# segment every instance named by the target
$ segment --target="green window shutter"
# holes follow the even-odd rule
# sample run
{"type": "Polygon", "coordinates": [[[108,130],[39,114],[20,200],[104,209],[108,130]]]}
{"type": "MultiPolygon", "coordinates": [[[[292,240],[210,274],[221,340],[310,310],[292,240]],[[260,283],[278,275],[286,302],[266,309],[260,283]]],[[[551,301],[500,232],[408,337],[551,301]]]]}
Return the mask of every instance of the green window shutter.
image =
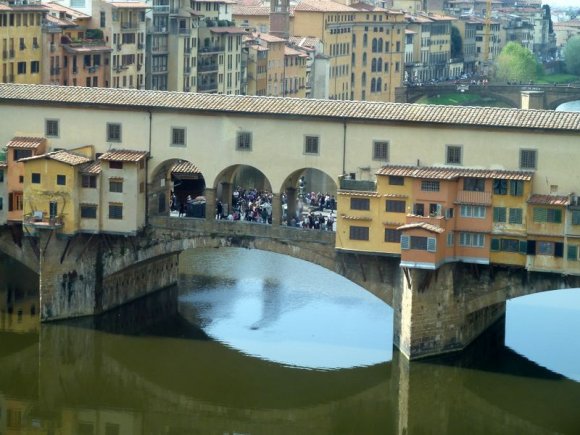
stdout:
{"type": "Polygon", "coordinates": [[[428,239],[427,237],[427,251],[432,252],[436,252],[436,239],[434,238],[429,237],[428,239]]]}
{"type": "Polygon", "coordinates": [[[496,222],[506,222],[506,208],[504,207],[494,207],[493,210],[493,221],[496,222]]]}
{"type": "Polygon", "coordinates": [[[554,223],[561,223],[562,221],[562,210],[558,209],[555,209],[554,212],[554,223]]]}
{"type": "Polygon", "coordinates": [[[401,235],[400,244],[401,242],[401,249],[406,250],[410,249],[410,237],[407,235],[401,235]]]}
{"type": "Polygon", "coordinates": [[[525,241],[520,241],[519,244],[519,252],[523,254],[526,254],[527,252],[527,242],[525,241]]]}
{"type": "Polygon", "coordinates": [[[576,261],[578,258],[578,247],[573,245],[568,245],[567,250],[567,259],[570,260],[576,261]]]}
{"type": "Polygon", "coordinates": [[[491,250],[494,251],[499,251],[500,247],[500,240],[498,239],[491,239],[491,250]]]}
{"type": "Polygon", "coordinates": [[[533,210],[533,218],[534,222],[542,223],[543,222],[547,222],[547,218],[548,212],[546,208],[540,207],[535,207],[533,210]]]}

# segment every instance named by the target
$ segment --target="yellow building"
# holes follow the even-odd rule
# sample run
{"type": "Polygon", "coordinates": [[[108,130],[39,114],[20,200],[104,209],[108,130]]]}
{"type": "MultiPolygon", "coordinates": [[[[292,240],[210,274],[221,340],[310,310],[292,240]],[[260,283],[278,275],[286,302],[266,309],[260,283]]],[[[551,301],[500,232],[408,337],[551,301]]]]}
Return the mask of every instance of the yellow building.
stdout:
{"type": "Polygon", "coordinates": [[[284,47],[284,70],[283,75],[284,79],[283,90],[283,96],[302,98],[306,97],[307,65],[308,55],[303,51],[294,49],[289,47],[284,47]]]}
{"type": "Polygon", "coordinates": [[[42,83],[42,24],[48,9],[38,1],[33,0],[26,2],[11,2],[0,4],[0,36],[2,40],[2,82],[37,84],[42,83]]]}
{"type": "Polygon", "coordinates": [[[84,147],[69,151],[61,150],[22,159],[24,166],[24,214],[23,225],[32,233],[40,229],[59,229],[61,234],[72,235],[78,232],[80,216],[78,192],[79,180],[78,167],[91,161],[92,153],[92,147],[84,147]]]}
{"type": "Polygon", "coordinates": [[[238,26],[242,27],[248,31],[253,31],[261,33],[268,33],[270,25],[269,21],[270,19],[270,7],[261,5],[257,6],[248,6],[240,4],[235,4],[233,7],[232,17],[238,26]]]}

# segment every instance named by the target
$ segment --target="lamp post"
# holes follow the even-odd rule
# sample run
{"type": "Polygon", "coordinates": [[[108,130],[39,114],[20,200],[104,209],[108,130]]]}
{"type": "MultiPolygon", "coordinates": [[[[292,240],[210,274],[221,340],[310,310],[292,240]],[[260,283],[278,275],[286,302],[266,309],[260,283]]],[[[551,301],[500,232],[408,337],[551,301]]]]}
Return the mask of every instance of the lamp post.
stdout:
{"type": "Polygon", "coordinates": [[[298,181],[299,193],[298,197],[299,201],[298,213],[299,213],[301,218],[301,216],[304,202],[304,189],[306,182],[305,184],[304,176],[301,176],[298,181]]]}

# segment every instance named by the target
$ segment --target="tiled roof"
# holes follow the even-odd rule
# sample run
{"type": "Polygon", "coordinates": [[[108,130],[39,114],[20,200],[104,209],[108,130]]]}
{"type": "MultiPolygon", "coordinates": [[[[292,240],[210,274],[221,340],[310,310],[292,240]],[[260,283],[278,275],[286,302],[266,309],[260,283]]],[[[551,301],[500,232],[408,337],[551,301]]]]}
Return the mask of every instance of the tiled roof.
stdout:
{"type": "Polygon", "coordinates": [[[235,34],[244,34],[248,33],[245,29],[240,27],[231,26],[229,27],[214,27],[210,28],[210,32],[214,33],[235,34]]]}
{"type": "Polygon", "coordinates": [[[192,174],[196,174],[201,173],[199,169],[193,164],[189,162],[185,161],[184,162],[180,162],[175,164],[171,169],[171,173],[192,174]]]}
{"type": "Polygon", "coordinates": [[[313,37],[295,36],[290,36],[288,41],[293,44],[300,47],[305,48],[309,48],[314,49],[321,42],[320,38],[313,37]]]}
{"type": "Polygon", "coordinates": [[[269,16],[270,11],[270,7],[266,6],[246,6],[237,4],[233,6],[232,15],[249,16],[269,16]]]}
{"type": "Polygon", "coordinates": [[[286,46],[284,49],[284,54],[287,56],[293,56],[308,57],[308,55],[303,51],[294,49],[286,46]]]}
{"type": "Polygon", "coordinates": [[[372,221],[372,219],[371,217],[363,216],[353,216],[342,214],[339,216],[343,219],[351,220],[368,221],[372,221]]]}
{"type": "Polygon", "coordinates": [[[112,150],[103,154],[98,158],[101,160],[123,161],[128,162],[136,162],[142,159],[148,155],[148,152],[144,151],[122,150],[112,150]]]}
{"type": "Polygon", "coordinates": [[[416,223],[411,223],[404,225],[401,226],[396,229],[401,230],[403,230],[420,228],[435,233],[442,233],[445,231],[443,228],[424,222],[414,222],[416,223]]]}
{"type": "Polygon", "coordinates": [[[4,168],[7,167],[7,163],[4,161],[0,161],[0,168],[4,168]]]}
{"type": "Polygon", "coordinates": [[[80,172],[84,174],[100,174],[101,172],[101,162],[97,160],[98,161],[92,161],[84,165],[80,168],[80,172]]]}
{"type": "Polygon", "coordinates": [[[54,1],[52,1],[44,4],[47,7],[51,9],[49,10],[63,12],[68,15],[74,18],[90,18],[90,16],[78,10],[64,6],[54,1]]]}
{"type": "Polygon", "coordinates": [[[353,191],[341,190],[337,192],[337,195],[346,196],[371,197],[381,197],[382,195],[376,192],[370,191],[353,191]]]}
{"type": "Polygon", "coordinates": [[[329,0],[302,0],[295,6],[294,10],[302,12],[304,11],[311,12],[355,12],[357,9],[329,0]]]}
{"type": "Polygon", "coordinates": [[[570,204],[570,200],[569,196],[550,195],[546,195],[534,194],[526,201],[530,204],[541,205],[566,206],[570,204]]]}
{"type": "Polygon", "coordinates": [[[45,139],[40,137],[14,137],[8,142],[7,147],[11,148],[30,149],[34,149],[38,147],[45,139]]]}
{"type": "Polygon", "coordinates": [[[91,160],[85,156],[74,153],[69,151],[64,150],[56,151],[40,155],[20,159],[19,161],[23,162],[28,161],[42,159],[49,159],[57,161],[74,166],[83,164],[87,163],[91,160]]]}
{"type": "Polygon", "coordinates": [[[76,45],[64,44],[63,47],[67,52],[72,53],[84,53],[99,52],[112,51],[112,47],[105,46],[103,41],[103,45],[100,46],[87,44],[88,45],[76,45]]]}
{"type": "Polygon", "coordinates": [[[263,41],[272,43],[279,42],[283,43],[287,41],[286,40],[282,38],[266,33],[262,33],[256,32],[252,35],[256,38],[258,38],[263,41]]]}
{"type": "Polygon", "coordinates": [[[452,180],[465,177],[474,178],[480,178],[503,179],[529,181],[533,178],[533,172],[525,171],[514,171],[494,169],[477,169],[449,167],[427,167],[388,165],[380,169],[376,175],[400,176],[416,178],[433,179],[452,180]]]}
{"type": "Polygon", "coordinates": [[[118,1],[120,2],[110,2],[109,4],[114,7],[117,8],[122,8],[141,9],[145,8],[147,9],[151,8],[151,6],[144,2],[136,1],[122,1],[124,2],[118,1]]]}
{"type": "Polygon", "coordinates": [[[483,107],[472,107],[351,101],[229,95],[125,89],[44,85],[36,85],[1,83],[0,88],[0,103],[17,102],[75,105],[91,105],[144,109],[159,108],[177,110],[222,113],[237,113],[279,116],[302,116],[310,119],[321,118],[330,118],[421,123],[460,126],[502,127],[568,131],[578,132],[580,128],[580,112],[568,112],[545,110],[529,110],[483,107]]]}

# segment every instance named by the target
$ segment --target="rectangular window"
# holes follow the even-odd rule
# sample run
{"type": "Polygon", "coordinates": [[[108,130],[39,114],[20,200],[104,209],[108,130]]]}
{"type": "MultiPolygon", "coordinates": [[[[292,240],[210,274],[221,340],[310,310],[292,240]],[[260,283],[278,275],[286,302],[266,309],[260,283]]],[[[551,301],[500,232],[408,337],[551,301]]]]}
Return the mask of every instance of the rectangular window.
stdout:
{"type": "Polygon", "coordinates": [[[534,209],[533,216],[534,222],[541,223],[562,223],[562,211],[559,209],[555,209],[540,207],[535,207],[534,209]]]}
{"type": "Polygon", "coordinates": [[[386,203],[386,211],[389,212],[400,213],[404,213],[406,210],[406,202],[403,200],[387,200],[386,203]]]}
{"type": "Polygon", "coordinates": [[[400,176],[389,176],[389,185],[404,185],[404,177],[400,176]]]}
{"type": "Polygon", "coordinates": [[[484,247],[485,243],[485,235],[480,233],[460,232],[459,242],[460,246],[469,247],[476,247],[480,248],[484,247]]]}
{"type": "Polygon", "coordinates": [[[370,208],[370,200],[367,198],[351,198],[350,203],[350,208],[353,210],[369,210],[370,208]]]}
{"type": "Polygon", "coordinates": [[[522,224],[523,222],[523,209],[519,208],[509,208],[509,223],[512,224],[522,224]]]}
{"type": "Polygon", "coordinates": [[[367,227],[354,226],[350,226],[349,234],[351,240],[369,240],[369,228],[367,227]]]}
{"type": "Polygon", "coordinates": [[[35,184],[40,184],[41,182],[41,174],[39,173],[32,173],[31,176],[31,182],[35,184]]]}
{"type": "Polygon", "coordinates": [[[81,178],[81,186],[84,188],[96,188],[97,186],[97,178],[95,175],[91,175],[83,174],[81,178]]]}
{"type": "Polygon", "coordinates": [[[578,246],[570,245],[568,245],[567,250],[567,258],[568,260],[577,261],[578,259],[578,246]]]}
{"type": "Polygon", "coordinates": [[[493,181],[493,193],[497,195],[507,195],[508,191],[508,180],[502,179],[497,179],[493,181]]]}
{"type": "Polygon", "coordinates": [[[411,236],[410,239],[410,249],[419,250],[428,250],[428,239],[427,237],[417,236],[411,236]]]}
{"type": "Polygon", "coordinates": [[[494,207],[493,210],[493,222],[497,222],[504,223],[507,221],[507,209],[504,207],[494,207]]]}
{"type": "Polygon", "coordinates": [[[373,144],[373,160],[375,160],[388,161],[389,157],[388,149],[389,147],[389,142],[387,141],[374,141],[373,144]]]}
{"type": "Polygon", "coordinates": [[[80,209],[81,218],[88,219],[96,219],[97,217],[97,206],[95,205],[82,205],[81,204],[80,209]]]}
{"type": "Polygon", "coordinates": [[[0,183],[4,182],[4,171],[0,169],[0,183]]]}
{"type": "Polygon", "coordinates": [[[555,253],[555,242],[537,241],[536,246],[536,254],[538,255],[542,255],[553,256],[555,253]]]}
{"type": "Polygon", "coordinates": [[[252,148],[252,133],[250,132],[238,132],[237,134],[236,149],[239,150],[246,151],[250,151],[252,148]]]}
{"type": "Polygon", "coordinates": [[[59,135],[59,120],[53,119],[47,119],[45,123],[45,136],[48,137],[58,137],[59,135]]]}
{"type": "Polygon", "coordinates": [[[122,135],[121,124],[117,123],[107,123],[107,141],[112,142],[121,142],[122,135]]]}
{"type": "Polygon", "coordinates": [[[449,164],[461,165],[462,163],[462,147],[459,145],[447,145],[446,152],[446,163],[449,164]]]}
{"type": "Polygon", "coordinates": [[[424,191],[438,192],[440,189],[440,183],[439,181],[431,180],[423,180],[421,183],[421,190],[424,191]]]}
{"type": "Polygon", "coordinates": [[[520,169],[537,169],[537,150],[521,149],[520,152],[520,169]]]}
{"type": "Polygon", "coordinates": [[[519,180],[510,180],[510,186],[509,184],[510,190],[510,195],[513,196],[522,196],[524,192],[523,191],[524,185],[523,181],[519,180]]]}
{"type": "Polygon", "coordinates": [[[572,225],[580,225],[580,211],[576,210],[572,211],[572,225]]]}
{"type": "Polygon", "coordinates": [[[508,252],[519,252],[519,241],[516,239],[501,239],[500,243],[500,247],[501,251],[508,252]]]}
{"type": "Polygon", "coordinates": [[[122,219],[123,217],[123,206],[118,204],[109,204],[109,219],[122,219]]]}
{"type": "Polygon", "coordinates": [[[14,149],[13,156],[14,161],[16,161],[22,158],[32,157],[32,150],[30,149],[14,149]]]}
{"type": "Polygon", "coordinates": [[[392,229],[385,229],[385,242],[392,243],[400,243],[401,237],[401,232],[400,230],[392,229]]]}
{"type": "Polygon", "coordinates": [[[66,175],[57,174],[57,185],[66,185],[66,175]]]}
{"type": "Polygon", "coordinates": [[[474,178],[470,177],[464,179],[464,190],[467,191],[474,191],[483,192],[485,189],[485,180],[481,178],[474,178]]]}
{"type": "Polygon", "coordinates": [[[305,136],[305,151],[304,149],[305,154],[319,154],[319,137],[317,136],[305,136]]]}
{"type": "Polygon", "coordinates": [[[123,169],[123,162],[121,161],[109,161],[109,168],[112,169],[123,169]]]}
{"type": "Polygon", "coordinates": [[[460,213],[461,217],[474,218],[485,218],[486,214],[486,210],[485,207],[481,206],[465,205],[461,205],[460,208],[460,213]]]}
{"type": "Polygon", "coordinates": [[[186,129],[184,128],[172,128],[171,135],[171,145],[174,146],[185,146],[186,144],[186,129]]]}
{"type": "Polygon", "coordinates": [[[0,210],[3,210],[3,199],[4,198],[0,197],[0,210]]]}
{"type": "Polygon", "coordinates": [[[116,180],[112,179],[110,180],[109,181],[109,191],[112,192],[122,193],[123,191],[123,181],[121,180],[116,180]]]}

